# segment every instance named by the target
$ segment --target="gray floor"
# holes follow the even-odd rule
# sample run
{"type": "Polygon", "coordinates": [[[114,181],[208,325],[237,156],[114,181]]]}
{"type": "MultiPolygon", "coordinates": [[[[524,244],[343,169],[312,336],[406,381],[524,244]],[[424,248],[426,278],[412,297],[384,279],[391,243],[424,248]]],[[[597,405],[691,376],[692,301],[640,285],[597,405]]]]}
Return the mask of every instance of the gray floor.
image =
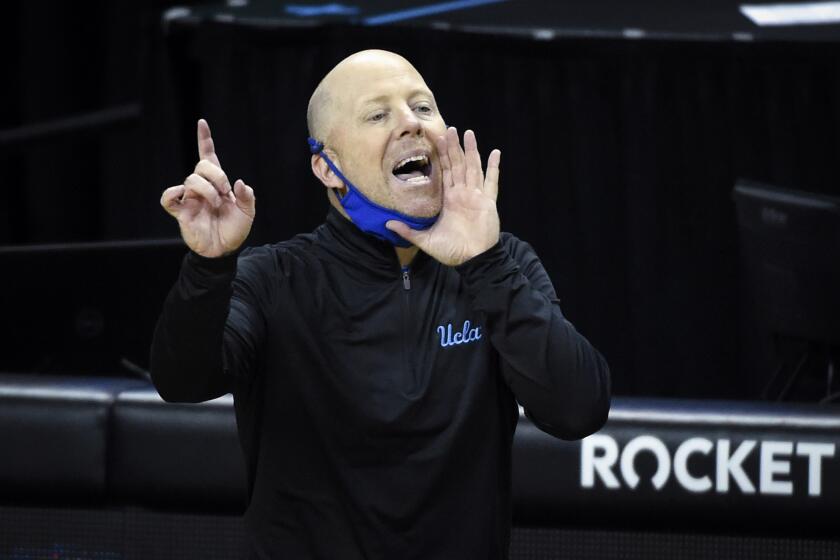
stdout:
{"type": "MultiPolygon", "coordinates": [[[[157,512],[130,508],[100,509],[57,509],[22,507],[0,507],[0,560],[76,560],[225,559],[240,558],[244,542],[242,522],[238,517],[157,512]]],[[[599,559],[643,560],[742,559],[800,559],[819,560],[840,558],[840,541],[759,537],[571,529],[515,528],[512,535],[510,560],[599,559]]]]}

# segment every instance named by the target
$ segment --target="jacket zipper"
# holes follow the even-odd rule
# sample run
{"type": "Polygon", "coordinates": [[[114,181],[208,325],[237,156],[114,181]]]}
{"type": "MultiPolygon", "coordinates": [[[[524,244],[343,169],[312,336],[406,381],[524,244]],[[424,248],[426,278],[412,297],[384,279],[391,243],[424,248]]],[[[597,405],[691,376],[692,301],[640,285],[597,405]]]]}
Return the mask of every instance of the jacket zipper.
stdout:
{"type": "Polygon", "coordinates": [[[409,267],[405,265],[402,269],[402,275],[403,287],[406,291],[411,289],[410,277],[409,272],[409,267]]]}
{"type": "Polygon", "coordinates": [[[413,386],[414,378],[414,370],[409,338],[410,326],[410,297],[411,283],[409,266],[403,266],[401,270],[402,274],[403,293],[402,304],[402,316],[403,330],[402,341],[403,363],[407,369],[407,374],[412,381],[410,386],[413,386]]]}

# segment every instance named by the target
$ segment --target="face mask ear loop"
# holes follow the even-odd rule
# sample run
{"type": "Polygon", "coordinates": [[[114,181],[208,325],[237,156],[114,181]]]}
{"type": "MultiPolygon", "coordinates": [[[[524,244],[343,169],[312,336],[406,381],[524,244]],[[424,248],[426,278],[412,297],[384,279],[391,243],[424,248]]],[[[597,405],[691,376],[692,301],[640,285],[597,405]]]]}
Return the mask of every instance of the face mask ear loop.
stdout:
{"type": "MultiPolygon", "coordinates": [[[[331,160],[323,150],[324,144],[311,137],[308,137],[308,143],[312,154],[319,155],[323,158],[331,170],[346,186],[350,184],[346,177],[343,174],[331,160]]],[[[349,192],[349,186],[346,191],[342,196],[339,192],[339,200],[343,199],[349,192]]]]}

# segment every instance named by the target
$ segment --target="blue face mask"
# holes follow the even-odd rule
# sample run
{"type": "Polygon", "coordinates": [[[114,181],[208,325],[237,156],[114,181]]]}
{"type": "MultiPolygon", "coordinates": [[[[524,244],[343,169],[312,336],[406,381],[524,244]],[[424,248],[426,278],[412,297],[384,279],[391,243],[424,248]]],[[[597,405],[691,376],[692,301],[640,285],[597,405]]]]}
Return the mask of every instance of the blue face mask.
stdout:
{"type": "Polygon", "coordinates": [[[408,216],[399,212],[381,206],[371,201],[366,197],[348,180],[323,151],[323,144],[312,138],[308,139],[311,152],[320,155],[331,169],[347,187],[348,192],[338,200],[356,226],[363,231],[398,247],[410,247],[411,244],[396,233],[386,228],[385,224],[390,220],[396,220],[404,223],[415,230],[424,230],[429,228],[437,221],[438,217],[422,218],[408,216]]]}

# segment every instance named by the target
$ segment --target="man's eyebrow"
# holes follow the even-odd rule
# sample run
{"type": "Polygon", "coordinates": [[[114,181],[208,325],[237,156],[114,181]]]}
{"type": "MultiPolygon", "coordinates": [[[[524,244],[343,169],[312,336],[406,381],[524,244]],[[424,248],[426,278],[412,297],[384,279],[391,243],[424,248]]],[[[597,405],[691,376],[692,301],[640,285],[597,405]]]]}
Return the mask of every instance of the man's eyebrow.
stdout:
{"type": "MultiPolygon", "coordinates": [[[[359,106],[363,108],[371,105],[387,101],[392,96],[385,94],[362,99],[359,106]]],[[[408,96],[409,99],[421,95],[429,97],[433,99],[433,95],[430,90],[423,88],[418,88],[410,92],[408,96]]]]}
{"type": "Polygon", "coordinates": [[[383,102],[387,100],[389,96],[387,95],[378,95],[380,96],[371,97],[363,99],[360,103],[360,106],[364,107],[366,106],[375,104],[383,102]]]}

